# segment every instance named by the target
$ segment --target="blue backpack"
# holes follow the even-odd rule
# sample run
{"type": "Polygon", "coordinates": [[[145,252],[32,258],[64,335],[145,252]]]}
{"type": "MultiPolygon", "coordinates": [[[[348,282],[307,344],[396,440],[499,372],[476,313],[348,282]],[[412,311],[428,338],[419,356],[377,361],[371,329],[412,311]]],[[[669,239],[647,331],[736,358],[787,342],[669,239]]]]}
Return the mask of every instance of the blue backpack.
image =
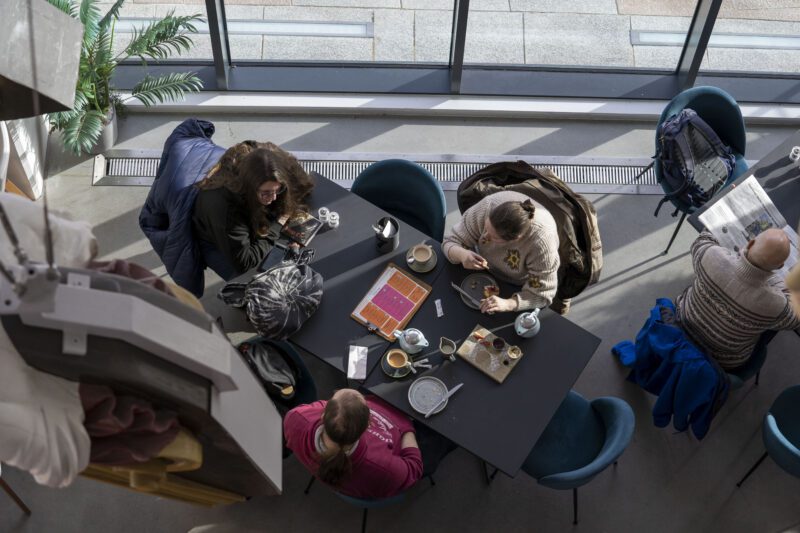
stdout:
{"type": "Polygon", "coordinates": [[[666,182],[663,186],[666,190],[670,190],[659,203],[654,214],[657,216],[662,205],[669,200],[697,208],[703,205],[726,184],[732,173],[735,165],[735,157],[729,147],[723,143],[711,127],[692,109],[686,108],[679,113],[670,117],[659,125],[656,133],[658,142],[655,158],[661,163],[662,172],[661,181],[666,182]]]}

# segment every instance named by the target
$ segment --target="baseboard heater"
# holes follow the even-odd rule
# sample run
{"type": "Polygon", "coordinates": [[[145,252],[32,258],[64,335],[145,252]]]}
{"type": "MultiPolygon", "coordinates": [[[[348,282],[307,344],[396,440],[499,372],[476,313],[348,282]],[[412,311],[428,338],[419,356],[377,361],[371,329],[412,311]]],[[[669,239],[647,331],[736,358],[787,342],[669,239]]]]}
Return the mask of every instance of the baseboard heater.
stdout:
{"type": "MultiPolygon", "coordinates": [[[[466,177],[489,164],[501,161],[523,160],[536,167],[549,167],[578,193],[663,194],[651,168],[634,183],[634,179],[650,162],[650,158],[619,158],[515,155],[509,154],[479,156],[471,155],[389,154],[374,153],[324,152],[295,152],[294,153],[306,170],[319,173],[347,188],[351,186],[354,179],[371,163],[386,159],[398,158],[416,161],[435,176],[445,191],[455,191],[466,177]]],[[[161,153],[157,150],[122,150],[116,149],[94,158],[93,185],[102,186],[150,186],[156,176],[161,153]]]]}

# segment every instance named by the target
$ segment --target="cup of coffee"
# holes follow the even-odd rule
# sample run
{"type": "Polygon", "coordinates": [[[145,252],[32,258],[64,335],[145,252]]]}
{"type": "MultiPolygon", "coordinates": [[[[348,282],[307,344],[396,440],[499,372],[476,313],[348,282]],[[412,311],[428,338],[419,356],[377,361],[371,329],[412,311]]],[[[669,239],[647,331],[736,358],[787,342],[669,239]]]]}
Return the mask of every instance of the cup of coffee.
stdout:
{"type": "Polygon", "coordinates": [[[398,349],[393,349],[388,352],[387,357],[387,362],[389,366],[395,369],[401,369],[409,365],[409,358],[407,354],[403,351],[398,349]]]}
{"type": "Polygon", "coordinates": [[[409,265],[423,271],[430,268],[434,258],[434,252],[432,247],[424,243],[413,246],[407,253],[406,258],[409,265]]]}

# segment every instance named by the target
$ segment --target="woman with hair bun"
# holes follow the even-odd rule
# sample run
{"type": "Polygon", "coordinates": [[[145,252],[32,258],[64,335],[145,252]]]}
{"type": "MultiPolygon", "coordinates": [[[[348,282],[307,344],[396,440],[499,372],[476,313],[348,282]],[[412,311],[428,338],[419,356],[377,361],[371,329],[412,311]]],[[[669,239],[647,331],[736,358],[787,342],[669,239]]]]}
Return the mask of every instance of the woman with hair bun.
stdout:
{"type": "Polygon", "coordinates": [[[281,225],[297,211],[305,208],[303,202],[313,188],[313,181],[294,156],[271,143],[258,143],[254,141],[244,141],[228,149],[202,182],[196,184],[199,189],[193,212],[193,228],[206,263],[226,281],[260,265],[278,238],[281,225]]]}
{"type": "Polygon", "coordinates": [[[487,294],[481,302],[481,312],[488,313],[519,311],[550,306],[556,294],[557,286],[557,273],[560,262],[558,253],[559,239],[555,220],[547,210],[524,194],[512,191],[504,191],[488,195],[465,212],[462,218],[445,237],[442,247],[444,254],[451,263],[463,265],[467,270],[488,270],[499,278],[522,288],[509,298],[502,298],[494,294],[487,294]]]}

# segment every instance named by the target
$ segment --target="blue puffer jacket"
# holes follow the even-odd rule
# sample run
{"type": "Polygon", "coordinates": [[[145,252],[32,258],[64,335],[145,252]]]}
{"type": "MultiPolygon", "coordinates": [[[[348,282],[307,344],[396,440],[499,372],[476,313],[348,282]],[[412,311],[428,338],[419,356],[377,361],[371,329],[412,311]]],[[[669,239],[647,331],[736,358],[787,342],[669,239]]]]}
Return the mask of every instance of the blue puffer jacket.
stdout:
{"type": "Polygon", "coordinates": [[[713,417],[727,398],[729,387],[727,376],[717,363],[694,346],[685,336],[682,330],[671,323],[675,315],[675,306],[669,299],[661,298],[656,301],[656,306],[650,311],[650,316],[637,336],[635,345],[629,341],[623,341],[612,347],[612,353],[618,356],[623,364],[633,367],[627,379],[636,383],[649,392],[658,395],[653,411],[654,425],[664,428],[672,417],[674,429],[684,432],[690,424],[696,438],[701,439],[707,434],[713,417]]]}
{"type": "Polygon", "coordinates": [[[192,214],[197,192],[193,184],[202,179],[226,150],[210,141],[216,127],[210,122],[197,119],[187,119],[178,126],[166,140],[155,180],[139,216],[139,225],[166,267],[167,271],[174,281],[197,296],[202,296],[204,285],[203,273],[205,265],[192,230],[192,214]]]}

